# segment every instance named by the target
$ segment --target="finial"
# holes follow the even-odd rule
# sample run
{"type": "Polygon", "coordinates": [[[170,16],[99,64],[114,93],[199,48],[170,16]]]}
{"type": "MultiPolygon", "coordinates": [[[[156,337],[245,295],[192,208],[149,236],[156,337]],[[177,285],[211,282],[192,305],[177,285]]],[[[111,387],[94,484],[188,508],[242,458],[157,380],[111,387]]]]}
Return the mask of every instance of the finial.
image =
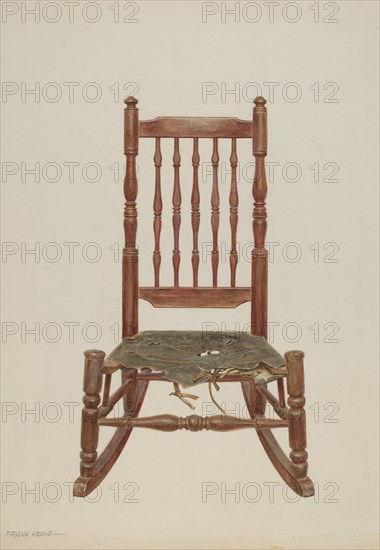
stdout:
{"type": "Polygon", "coordinates": [[[267,102],[265,98],[261,96],[257,96],[254,100],[255,105],[258,106],[265,106],[265,105],[267,102]]]}
{"type": "Polygon", "coordinates": [[[127,106],[127,108],[131,109],[135,108],[135,107],[138,102],[138,101],[135,97],[131,96],[128,96],[124,101],[124,102],[127,106]]]}

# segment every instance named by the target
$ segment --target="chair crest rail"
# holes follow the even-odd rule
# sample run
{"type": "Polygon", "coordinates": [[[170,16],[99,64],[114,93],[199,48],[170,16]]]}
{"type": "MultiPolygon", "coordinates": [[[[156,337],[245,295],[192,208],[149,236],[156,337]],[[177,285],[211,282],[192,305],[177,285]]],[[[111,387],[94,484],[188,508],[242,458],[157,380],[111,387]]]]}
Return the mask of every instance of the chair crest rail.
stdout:
{"type": "Polygon", "coordinates": [[[151,120],[140,121],[138,128],[139,137],[143,138],[150,137],[157,137],[168,138],[172,137],[189,138],[248,138],[252,139],[252,131],[253,125],[252,121],[237,119],[239,118],[217,117],[158,117],[151,120]]]}

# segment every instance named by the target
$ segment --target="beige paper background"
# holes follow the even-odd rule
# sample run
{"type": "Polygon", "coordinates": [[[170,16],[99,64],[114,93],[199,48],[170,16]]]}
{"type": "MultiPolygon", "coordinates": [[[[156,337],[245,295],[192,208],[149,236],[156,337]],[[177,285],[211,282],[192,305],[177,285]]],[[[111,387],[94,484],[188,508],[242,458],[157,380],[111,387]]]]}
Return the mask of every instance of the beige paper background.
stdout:
{"type": "MultiPolygon", "coordinates": [[[[9,2],[20,10],[3,23],[2,80],[15,85],[56,82],[63,95],[56,103],[15,93],[3,99],[3,163],[15,162],[16,173],[3,182],[2,235],[13,254],[3,255],[3,341],[2,363],[3,413],[3,507],[2,542],[4,548],[184,548],[252,548],[370,549],[378,547],[377,413],[378,409],[377,237],[378,81],[377,54],[378,6],[376,2],[320,2],[320,23],[314,22],[313,2],[297,2],[303,13],[299,21],[291,24],[281,16],[282,2],[272,24],[262,2],[263,17],[254,24],[246,20],[254,17],[242,1],[237,8],[245,17],[228,16],[223,24],[220,4],[211,3],[218,13],[202,23],[202,2],[140,2],[136,23],[114,23],[115,3],[102,2],[99,22],[84,22],[80,10],[71,24],[65,11],[57,23],[21,21],[21,3],[9,2]],[[269,161],[280,163],[269,186],[268,203],[269,224],[268,241],[279,243],[270,270],[270,320],[276,324],[272,344],[281,352],[299,347],[305,351],[310,476],[318,485],[317,497],[301,500],[287,492],[256,438],[246,431],[226,434],[134,431],[127,447],[92,502],[70,497],[70,485],[78,475],[83,350],[94,347],[110,352],[115,345],[114,323],[120,323],[121,265],[114,259],[115,243],[122,245],[122,180],[108,167],[123,163],[122,150],[123,96],[133,91],[139,99],[140,117],[146,119],[159,115],[226,116],[251,117],[252,83],[259,83],[268,98],[268,82],[277,82],[274,100],[269,102],[269,161]],[[67,162],[98,163],[103,171],[99,181],[91,184],[76,171],[73,183],[68,179],[67,162]],[[94,104],[82,98],[83,86],[96,81],[103,96],[94,104]],[[282,168],[293,161],[302,169],[302,178],[292,183],[282,176],[282,168]],[[299,101],[291,102],[281,93],[288,82],[296,82],[303,94],[299,101]],[[41,163],[41,182],[21,175],[22,163],[28,166],[41,163]],[[22,257],[22,243],[40,243],[39,261],[29,255],[22,257]],[[42,174],[42,166],[54,162],[64,171],[54,184],[52,172],[42,174]],[[282,254],[296,250],[287,243],[295,243],[303,256],[296,262],[286,261],[282,254]],[[339,167],[335,182],[322,182],[331,170],[323,166],[330,161],[339,167]],[[202,486],[211,482],[217,493],[202,503],[202,486]],[[22,332],[40,322],[39,343],[22,332]],[[204,82],[214,82],[216,93],[201,100],[204,82]],[[241,86],[239,95],[222,97],[221,89],[241,86]],[[73,102],[69,102],[67,82],[78,82],[73,102]],[[87,246],[95,241],[102,257],[96,262],[88,261],[96,249],[87,246]],[[338,5],[337,23],[322,22],[338,5]],[[74,261],[69,261],[67,242],[76,243],[74,261]],[[320,182],[313,182],[313,164],[320,166],[320,182]],[[70,342],[68,323],[76,323],[74,337],[70,342]],[[52,263],[54,250],[61,250],[62,258],[52,263]],[[33,531],[54,532],[51,536],[35,536],[33,531]],[[320,252],[319,261],[314,261],[312,246],[320,252]],[[327,102],[337,83],[335,102],[327,102]],[[236,493],[222,496],[223,490],[236,488],[236,493]],[[115,101],[113,90],[119,88],[121,97],[115,101]],[[29,532],[29,536],[17,536],[8,532],[29,532]],[[317,102],[310,87],[321,92],[317,102]],[[100,328],[97,339],[93,322],[100,328]],[[34,407],[36,415],[24,413],[34,407]],[[35,487],[35,495],[24,492],[35,487]]],[[[158,311],[141,302],[141,329],[202,329],[202,322],[226,323],[227,330],[244,326],[250,317],[247,305],[232,311],[158,311]]],[[[139,245],[147,253],[141,257],[141,284],[152,283],[151,259],[152,151],[150,145],[139,157],[140,212],[139,245]]],[[[183,213],[182,240],[184,281],[189,283],[189,210],[190,146],[184,144],[182,161],[183,213]]],[[[168,395],[171,385],[159,384],[150,386],[142,412],[148,415],[165,411],[186,416],[190,411],[168,395]]],[[[250,243],[251,184],[243,176],[240,183],[240,243],[250,243]]],[[[170,252],[171,149],[164,149],[165,170],[163,250],[170,252]]],[[[239,387],[225,384],[218,397],[233,412],[244,413],[239,387]]],[[[228,248],[228,179],[221,186],[221,238],[228,248]]],[[[202,181],[202,228],[209,242],[209,197],[211,177],[202,181]]],[[[209,401],[206,386],[201,386],[196,410],[200,415],[209,401]]],[[[239,276],[243,284],[249,280],[249,263],[241,261],[239,276]]],[[[170,256],[162,265],[163,277],[171,281],[170,256]]],[[[252,161],[248,142],[240,152],[245,163],[252,161]]],[[[202,263],[202,276],[206,284],[210,266],[202,263]]],[[[209,159],[210,147],[202,148],[202,160],[209,159]]],[[[226,277],[228,262],[221,265],[226,277]]]]}

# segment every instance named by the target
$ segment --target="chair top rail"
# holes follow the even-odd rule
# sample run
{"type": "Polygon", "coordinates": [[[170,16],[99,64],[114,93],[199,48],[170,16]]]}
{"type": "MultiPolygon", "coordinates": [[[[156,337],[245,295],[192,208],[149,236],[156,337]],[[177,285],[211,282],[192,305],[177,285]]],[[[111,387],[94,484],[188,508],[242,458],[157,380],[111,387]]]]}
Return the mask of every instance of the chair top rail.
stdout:
{"type": "Polygon", "coordinates": [[[139,137],[156,137],[169,138],[173,137],[188,138],[252,138],[253,132],[253,125],[252,121],[226,117],[165,117],[167,116],[139,122],[139,137]]]}

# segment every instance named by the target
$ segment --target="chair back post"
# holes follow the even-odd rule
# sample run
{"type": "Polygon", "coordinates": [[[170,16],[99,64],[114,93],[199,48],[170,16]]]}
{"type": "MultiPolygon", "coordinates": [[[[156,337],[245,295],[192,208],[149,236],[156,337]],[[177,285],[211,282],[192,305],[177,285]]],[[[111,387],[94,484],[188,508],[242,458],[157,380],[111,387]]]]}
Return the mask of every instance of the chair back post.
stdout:
{"type": "Polygon", "coordinates": [[[254,246],[252,250],[252,271],[251,282],[252,290],[251,313],[251,334],[267,337],[268,280],[268,251],[265,247],[265,239],[267,227],[266,199],[267,191],[267,185],[265,171],[265,157],[267,153],[267,110],[265,106],[266,100],[260,96],[254,100],[253,117],[253,154],[255,157],[255,168],[253,186],[253,198],[254,202],[253,215],[253,226],[254,246]]]}
{"type": "Polygon", "coordinates": [[[124,111],[124,153],[126,156],[126,173],[124,183],[124,194],[125,198],[124,221],[125,245],[123,249],[122,272],[122,337],[133,336],[138,333],[138,250],[136,245],[137,223],[137,209],[136,204],[138,185],[136,170],[136,157],[138,153],[138,141],[139,137],[138,130],[138,109],[136,106],[139,101],[135,98],[129,95],[125,100],[126,107],[124,111]]]}

